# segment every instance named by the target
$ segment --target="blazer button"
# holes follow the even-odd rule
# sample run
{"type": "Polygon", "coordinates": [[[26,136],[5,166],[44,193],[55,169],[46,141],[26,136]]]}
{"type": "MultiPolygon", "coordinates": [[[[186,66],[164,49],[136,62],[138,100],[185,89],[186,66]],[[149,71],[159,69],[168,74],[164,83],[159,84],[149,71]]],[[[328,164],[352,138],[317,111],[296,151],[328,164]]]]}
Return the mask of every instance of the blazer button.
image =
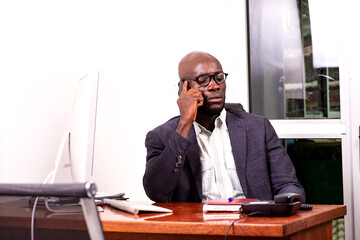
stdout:
{"type": "Polygon", "coordinates": [[[175,173],[179,172],[179,170],[180,169],[176,168],[172,171],[175,173]]]}

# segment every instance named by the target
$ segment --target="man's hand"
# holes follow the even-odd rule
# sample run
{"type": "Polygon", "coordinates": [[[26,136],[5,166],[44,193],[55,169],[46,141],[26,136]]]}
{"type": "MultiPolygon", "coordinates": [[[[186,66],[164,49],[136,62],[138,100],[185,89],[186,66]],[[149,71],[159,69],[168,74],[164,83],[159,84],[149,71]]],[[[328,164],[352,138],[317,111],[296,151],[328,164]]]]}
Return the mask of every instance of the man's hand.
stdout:
{"type": "Polygon", "coordinates": [[[204,98],[201,92],[193,88],[189,89],[190,90],[187,89],[188,85],[188,81],[185,81],[182,87],[182,91],[177,101],[178,106],[180,111],[180,121],[178,126],[176,130],[179,134],[186,138],[188,138],[189,133],[192,125],[195,120],[196,120],[197,112],[198,107],[203,105],[204,98]]]}

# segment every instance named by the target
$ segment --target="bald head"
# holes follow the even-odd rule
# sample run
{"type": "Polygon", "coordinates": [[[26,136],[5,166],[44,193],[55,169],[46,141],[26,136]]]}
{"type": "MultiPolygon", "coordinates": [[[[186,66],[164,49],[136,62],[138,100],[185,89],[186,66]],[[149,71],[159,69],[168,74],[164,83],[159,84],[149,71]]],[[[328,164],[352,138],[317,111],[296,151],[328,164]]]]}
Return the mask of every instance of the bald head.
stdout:
{"type": "Polygon", "coordinates": [[[184,57],[183,57],[178,66],[178,70],[179,78],[181,79],[191,77],[196,77],[193,75],[199,71],[197,71],[200,65],[211,63],[217,65],[222,71],[222,67],[220,63],[216,58],[209,54],[205,52],[197,51],[195,51],[188,54],[184,57]]]}

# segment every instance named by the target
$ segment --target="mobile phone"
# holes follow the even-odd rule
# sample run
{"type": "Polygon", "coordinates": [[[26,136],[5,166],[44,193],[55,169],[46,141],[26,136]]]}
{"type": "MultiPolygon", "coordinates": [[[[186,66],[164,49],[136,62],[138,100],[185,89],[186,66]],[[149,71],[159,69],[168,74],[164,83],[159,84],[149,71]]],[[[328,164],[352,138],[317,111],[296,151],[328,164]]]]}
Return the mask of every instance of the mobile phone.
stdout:
{"type": "MultiPolygon", "coordinates": [[[[179,84],[178,95],[180,96],[181,93],[183,89],[184,81],[186,80],[180,80],[179,84]]],[[[187,89],[188,90],[190,90],[192,88],[188,85],[190,84],[188,82],[187,89]]]]}

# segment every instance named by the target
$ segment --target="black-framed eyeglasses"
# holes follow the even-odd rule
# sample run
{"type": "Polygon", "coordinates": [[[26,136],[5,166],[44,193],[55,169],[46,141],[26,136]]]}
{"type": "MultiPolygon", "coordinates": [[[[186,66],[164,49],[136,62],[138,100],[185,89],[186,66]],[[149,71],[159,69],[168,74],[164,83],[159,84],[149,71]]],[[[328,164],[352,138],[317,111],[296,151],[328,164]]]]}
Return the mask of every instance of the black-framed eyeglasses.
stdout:
{"type": "Polygon", "coordinates": [[[225,73],[222,72],[211,75],[207,74],[205,74],[201,75],[195,78],[184,78],[180,80],[184,81],[187,80],[191,80],[195,81],[202,87],[207,87],[210,83],[212,78],[218,85],[219,85],[223,84],[226,80],[228,73],[225,73]]]}

